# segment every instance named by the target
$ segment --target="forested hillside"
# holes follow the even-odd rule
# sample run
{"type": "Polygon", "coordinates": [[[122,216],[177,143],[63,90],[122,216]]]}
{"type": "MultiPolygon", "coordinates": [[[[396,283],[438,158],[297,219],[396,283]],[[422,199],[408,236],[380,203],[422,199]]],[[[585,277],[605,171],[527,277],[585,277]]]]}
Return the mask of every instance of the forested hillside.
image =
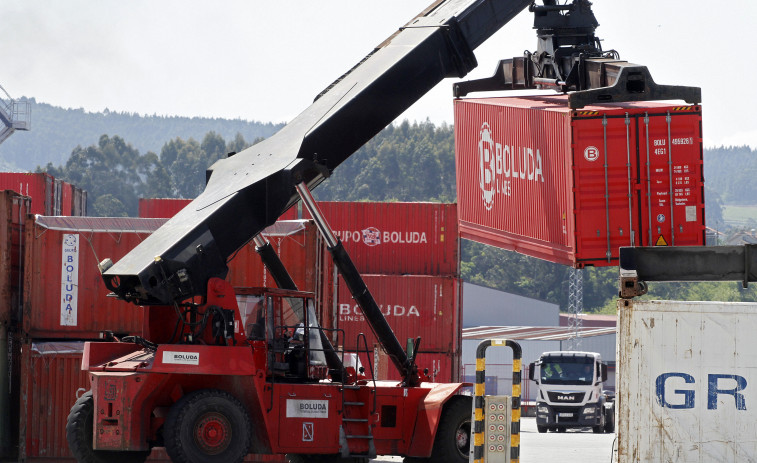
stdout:
{"type": "Polygon", "coordinates": [[[283,124],[277,124],[213,118],[162,116],[112,112],[107,110],[97,113],[86,112],[82,109],[66,109],[39,102],[32,98],[31,131],[16,133],[0,145],[0,161],[4,170],[34,170],[36,166],[51,163],[58,165],[65,163],[76,146],[86,146],[96,142],[102,134],[121,137],[142,153],[149,151],[159,152],[164,143],[177,137],[184,139],[202,139],[206,133],[213,131],[228,139],[233,139],[238,132],[249,141],[259,137],[268,137],[279,129],[283,124]]]}
{"type": "MultiPolygon", "coordinates": [[[[49,160],[40,168],[89,190],[90,213],[106,216],[136,215],[138,197],[195,197],[203,189],[206,167],[231,151],[240,151],[261,138],[227,131],[206,131],[197,136],[184,137],[172,134],[154,151],[144,151],[129,137],[118,134],[99,134],[70,148],[64,162],[49,160]]],[[[389,126],[344,163],[314,193],[319,200],[427,201],[455,201],[454,136],[452,126],[404,122],[389,126]]],[[[467,281],[557,303],[564,309],[567,305],[567,267],[463,240],[461,260],[463,278],[467,281]]],[[[757,192],[751,181],[752,173],[757,171],[757,152],[744,147],[707,150],[705,154],[708,224],[721,216],[721,204],[731,202],[756,204],[757,192]]],[[[671,299],[756,300],[757,294],[753,288],[741,289],[738,283],[681,283],[677,284],[653,284],[649,296],[671,299]]],[[[617,268],[584,269],[584,305],[586,310],[613,312],[617,289],[617,268]]]]}

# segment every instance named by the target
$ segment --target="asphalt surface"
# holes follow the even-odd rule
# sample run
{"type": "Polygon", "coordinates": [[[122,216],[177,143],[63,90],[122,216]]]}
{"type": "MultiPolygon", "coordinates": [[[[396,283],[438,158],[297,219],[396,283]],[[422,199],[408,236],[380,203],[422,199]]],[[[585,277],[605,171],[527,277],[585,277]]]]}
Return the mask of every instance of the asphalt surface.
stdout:
{"type": "MultiPolygon", "coordinates": [[[[569,430],[564,433],[551,433],[539,434],[536,429],[535,418],[524,417],[521,421],[521,463],[543,463],[547,462],[564,463],[610,463],[615,442],[615,434],[594,434],[588,428],[582,431],[576,430],[569,430]]],[[[401,457],[379,457],[372,462],[403,462],[401,457]]]]}

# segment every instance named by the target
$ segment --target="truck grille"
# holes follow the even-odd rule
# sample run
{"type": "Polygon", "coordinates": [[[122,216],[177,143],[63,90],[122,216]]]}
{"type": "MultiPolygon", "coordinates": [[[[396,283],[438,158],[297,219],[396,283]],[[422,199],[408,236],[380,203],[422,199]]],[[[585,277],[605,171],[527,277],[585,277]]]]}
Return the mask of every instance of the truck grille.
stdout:
{"type": "Polygon", "coordinates": [[[580,403],[584,400],[585,393],[583,392],[566,393],[555,391],[547,391],[548,397],[550,402],[555,403],[580,403]]]}

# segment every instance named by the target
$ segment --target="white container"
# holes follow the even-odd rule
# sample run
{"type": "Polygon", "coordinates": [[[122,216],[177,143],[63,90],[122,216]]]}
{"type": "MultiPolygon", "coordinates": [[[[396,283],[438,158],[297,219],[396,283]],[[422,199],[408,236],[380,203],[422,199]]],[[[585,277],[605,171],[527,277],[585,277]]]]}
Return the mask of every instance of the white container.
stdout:
{"type": "Polygon", "coordinates": [[[757,303],[649,301],[620,301],[618,357],[619,366],[618,407],[618,462],[738,462],[757,461],[757,433],[754,428],[757,417],[757,303]]]}

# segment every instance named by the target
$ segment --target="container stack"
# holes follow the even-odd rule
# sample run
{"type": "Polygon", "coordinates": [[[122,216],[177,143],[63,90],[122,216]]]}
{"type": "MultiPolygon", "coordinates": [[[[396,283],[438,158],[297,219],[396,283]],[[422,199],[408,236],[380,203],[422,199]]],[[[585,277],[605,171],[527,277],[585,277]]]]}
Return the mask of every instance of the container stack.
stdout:
{"type": "Polygon", "coordinates": [[[46,173],[0,173],[0,190],[11,190],[32,199],[32,203],[30,213],[51,216],[87,216],[87,192],[71,184],[54,177],[46,173]]]}
{"type": "MultiPolygon", "coordinates": [[[[459,249],[456,204],[419,203],[322,202],[318,204],[329,224],[344,245],[402,346],[420,336],[421,342],[416,359],[421,371],[427,369],[433,381],[442,382],[456,381],[459,377],[460,340],[462,287],[459,275],[459,249]]],[[[344,340],[340,344],[346,351],[369,350],[370,354],[361,354],[362,365],[367,368],[367,360],[371,361],[378,379],[400,380],[400,376],[379,347],[376,338],[340,276],[338,280],[336,315],[338,327],[344,331],[344,340]],[[367,343],[358,342],[358,333],[364,333],[367,343]]]]}
{"type": "Polygon", "coordinates": [[[81,359],[85,340],[100,340],[102,331],[111,331],[119,335],[142,333],[144,309],[107,296],[109,292],[103,285],[97,265],[103,258],[119,259],[161,225],[165,220],[123,218],[76,217],[29,215],[26,219],[21,333],[20,383],[19,456],[22,461],[58,461],[71,457],[65,437],[66,420],[71,407],[78,397],[90,388],[88,376],[81,369],[81,359]]]}

